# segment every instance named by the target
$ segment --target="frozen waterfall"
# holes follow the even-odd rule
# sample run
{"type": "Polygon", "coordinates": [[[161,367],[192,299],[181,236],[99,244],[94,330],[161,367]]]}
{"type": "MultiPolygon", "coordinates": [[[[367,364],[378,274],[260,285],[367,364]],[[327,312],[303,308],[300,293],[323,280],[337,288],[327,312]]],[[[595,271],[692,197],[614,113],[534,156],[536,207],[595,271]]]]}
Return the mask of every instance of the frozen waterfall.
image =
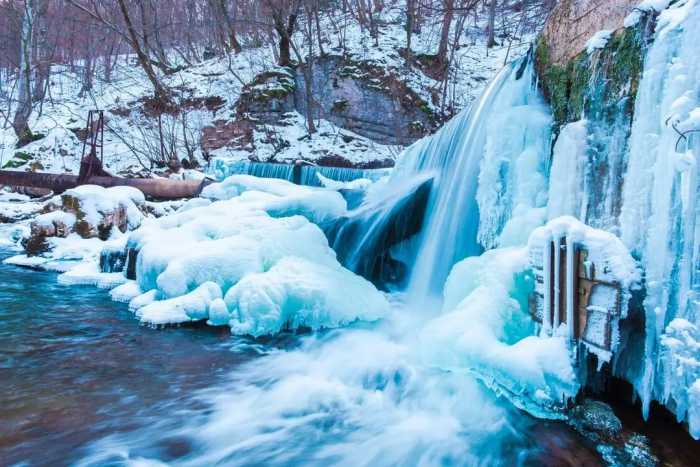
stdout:
{"type": "Polygon", "coordinates": [[[691,432],[700,438],[700,364],[698,357],[700,316],[698,305],[700,246],[700,227],[698,205],[697,161],[700,156],[700,139],[695,131],[700,127],[700,63],[698,59],[698,44],[700,40],[700,6],[693,0],[674,4],[659,15],[654,41],[646,57],[644,70],[638,93],[630,141],[629,165],[625,177],[620,225],[623,242],[640,258],[646,275],[646,297],[644,301],[646,320],[646,337],[641,369],[620,368],[633,382],[643,402],[646,414],[653,399],[674,407],[679,420],[684,420],[689,409],[691,432]]]}

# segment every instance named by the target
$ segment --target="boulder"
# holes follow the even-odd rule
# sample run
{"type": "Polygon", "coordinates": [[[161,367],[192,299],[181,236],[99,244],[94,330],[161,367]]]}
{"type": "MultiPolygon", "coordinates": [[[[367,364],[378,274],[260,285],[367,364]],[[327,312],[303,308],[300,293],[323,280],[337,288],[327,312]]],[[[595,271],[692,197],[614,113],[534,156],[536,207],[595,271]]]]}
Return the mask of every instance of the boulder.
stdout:
{"type": "Polygon", "coordinates": [[[82,185],[50,200],[43,208],[44,213],[36,217],[30,224],[30,235],[22,242],[28,255],[36,255],[46,251],[51,247],[47,239],[52,237],[64,238],[74,232],[83,238],[98,238],[106,241],[115,229],[123,233],[139,226],[144,216],[145,206],[145,199],[142,193],[135,188],[123,186],[108,188],[91,185],[82,185]]]}

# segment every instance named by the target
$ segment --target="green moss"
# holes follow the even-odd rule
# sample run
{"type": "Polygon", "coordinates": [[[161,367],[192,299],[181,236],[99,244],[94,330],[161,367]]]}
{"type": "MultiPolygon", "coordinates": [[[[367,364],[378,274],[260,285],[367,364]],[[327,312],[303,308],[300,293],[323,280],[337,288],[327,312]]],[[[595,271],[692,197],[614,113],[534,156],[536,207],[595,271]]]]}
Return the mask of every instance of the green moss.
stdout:
{"type": "Polygon", "coordinates": [[[31,131],[28,127],[20,136],[17,141],[16,148],[20,148],[26,145],[38,140],[43,139],[46,135],[42,133],[35,133],[31,131]]]}
{"type": "Polygon", "coordinates": [[[642,69],[644,48],[644,26],[641,22],[637,27],[623,29],[614,34],[604,49],[589,54],[584,51],[564,65],[553,63],[544,36],[538,39],[535,50],[535,63],[543,93],[550,104],[554,118],[555,133],[565,124],[593,114],[610,121],[614,120],[621,109],[631,118],[642,69]]]}
{"type": "Polygon", "coordinates": [[[32,155],[26,152],[20,151],[14,152],[13,158],[3,165],[3,168],[18,168],[24,165],[29,161],[33,159],[32,155]]]}

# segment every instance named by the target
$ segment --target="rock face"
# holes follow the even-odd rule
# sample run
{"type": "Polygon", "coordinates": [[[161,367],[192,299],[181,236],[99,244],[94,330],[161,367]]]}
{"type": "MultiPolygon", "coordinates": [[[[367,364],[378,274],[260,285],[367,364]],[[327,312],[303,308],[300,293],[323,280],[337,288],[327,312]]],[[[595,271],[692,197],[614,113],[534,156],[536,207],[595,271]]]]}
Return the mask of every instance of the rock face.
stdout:
{"type": "Polygon", "coordinates": [[[549,46],[549,52],[552,62],[559,65],[565,64],[585,49],[586,42],[599,30],[616,30],[622,27],[625,17],[639,4],[639,0],[561,0],[548,19],[542,34],[549,46]]]}
{"type": "MultiPolygon", "coordinates": [[[[337,126],[351,131],[378,143],[386,145],[408,145],[433,131],[439,123],[427,103],[393,73],[374,65],[337,56],[324,56],[313,62],[313,77],[311,86],[313,113],[315,119],[323,118],[337,126]]],[[[216,120],[213,126],[205,127],[202,132],[202,146],[205,154],[220,148],[227,147],[254,152],[255,131],[266,133],[263,125],[286,126],[291,111],[305,116],[307,111],[306,87],[304,69],[300,66],[296,68],[279,67],[260,74],[249,84],[244,87],[238,101],[234,118],[230,120],[216,120]]],[[[273,141],[275,135],[267,135],[266,142],[276,145],[289,143],[284,141],[273,141]]]]}
{"type": "Polygon", "coordinates": [[[537,40],[534,56],[540,87],[552,110],[554,121],[554,132],[558,136],[566,126],[586,118],[587,141],[585,171],[577,176],[581,181],[581,193],[587,193],[580,211],[584,222],[593,227],[616,231],[621,208],[622,186],[618,176],[626,170],[628,143],[637,91],[641,77],[644,54],[649,41],[654,20],[653,15],[644,15],[634,27],[618,28],[623,24],[626,1],[596,7],[597,3],[590,1],[563,1],[548,20],[544,33],[537,40]],[[595,32],[607,27],[615,30],[603,47],[587,52],[585,44],[595,32]],[[593,8],[587,16],[584,4],[593,8]],[[611,8],[609,18],[601,14],[611,8]],[[571,31],[566,30],[566,23],[572,27],[571,31]],[[560,15],[563,26],[558,24],[560,15]],[[572,31],[578,31],[576,37],[572,31]]]}
{"type": "MultiPolygon", "coordinates": [[[[436,122],[427,104],[404,83],[383,69],[337,56],[327,56],[315,61],[312,85],[315,117],[327,119],[336,125],[345,128],[382,144],[407,145],[428,134],[434,129],[436,122]]],[[[302,70],[297,70],[294,97],[295,108],[302,114],[306,114],[307,104],[305,94],[305,78],[302,70]]]]}

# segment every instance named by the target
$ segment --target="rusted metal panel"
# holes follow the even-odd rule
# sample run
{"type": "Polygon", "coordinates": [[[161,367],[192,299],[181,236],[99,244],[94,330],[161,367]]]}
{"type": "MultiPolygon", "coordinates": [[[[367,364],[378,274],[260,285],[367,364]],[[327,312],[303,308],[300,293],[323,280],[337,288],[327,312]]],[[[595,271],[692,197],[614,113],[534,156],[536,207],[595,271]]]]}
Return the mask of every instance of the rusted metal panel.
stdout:
{"type": "Polygon", "coordinates": [[[621,307],[621,286],[617,283],[599,280],[596,274],[596,265],[588,260],[588,252],[577,244],[569,245],[565,239],[559,239],[548,243],[545,248],[549,248],[549,255],[544,250],[542,268],[534,268],[536,291],[529,298],[528,306],[533,319],[541,323],[567,324],[568,312],[567,292],[573,289],[573,326],[569,328],[572,340],[578,340],[588,345],[608,351],[612,350],[612,331],[614,320],[619,319],[621,307]],[[573,250],[573,277],[567,278],[567,251],[570,246],[573,250]],[[550,285],[548,290],[544,282],[545,268],[549,268],[550,285]],[[545,306],[545,300],[549,300],[549,307],[545,306]],[[545,310],[549,310],[549,316],[544,315],[545,310]]]}

